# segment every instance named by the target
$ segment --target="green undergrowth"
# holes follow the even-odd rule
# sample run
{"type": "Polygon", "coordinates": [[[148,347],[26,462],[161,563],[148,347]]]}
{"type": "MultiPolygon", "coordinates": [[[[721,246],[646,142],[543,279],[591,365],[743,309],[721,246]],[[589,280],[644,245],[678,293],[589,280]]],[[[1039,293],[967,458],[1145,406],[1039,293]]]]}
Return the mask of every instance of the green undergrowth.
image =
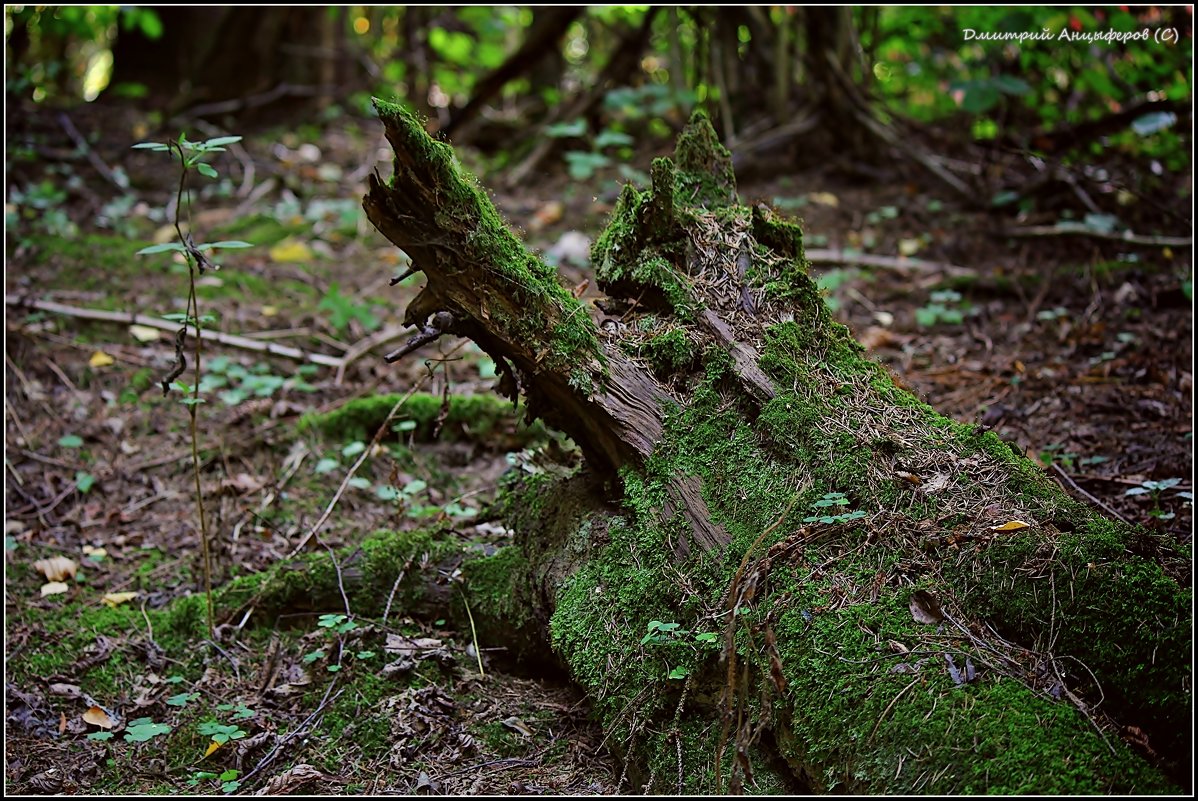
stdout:
{"type": "MultiPolygon", "coordinates": [[[[525,425],[513,404],[494,395],[450,395],[448,409],[444,409],[444,400],[441,396],[424,393],[412,393],[392,421],[392,427],[405,438],[411,436],[420,441],[431,441],[439,420],[441,424],[438,438],[444,441],[469,441],[498,450],[515,450],[545,442],[549,435],[540,420],[525,425]]],[[[300,418],[299,430],[314,429],[329,437],[347,441],[358,440],[369,441],[386,419],[391,410],[404,395],[388,394],[355,399],[329,412],[321,414],[309,413],[300,418]]]]}

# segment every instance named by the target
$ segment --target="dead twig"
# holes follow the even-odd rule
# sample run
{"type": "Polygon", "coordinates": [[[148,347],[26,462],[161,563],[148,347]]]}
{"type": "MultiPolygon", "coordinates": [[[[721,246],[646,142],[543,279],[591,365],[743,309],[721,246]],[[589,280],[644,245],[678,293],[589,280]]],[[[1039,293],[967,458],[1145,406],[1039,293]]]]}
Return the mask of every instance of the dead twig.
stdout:
{"type": "MultiPolygon", "coordinates": [[[[291,551],[290,556],[295,556],[315,537],[320,529],[330,516],[359,467],[364,463],[383,436],[389,429],[390,422],[406,402],[410,399],[430,376],[426,375],[419,378],[410,390],[396,402],[376,432],[370,443],[347,472],[335,494],[324,511],[309,531],[291,551]]],[[[458,350],[464,345],[464,341],[453,349],[458,350]]]]}
{"type": "Polygon", "coordinates": [[[902,273],[916,272],[923,273],[939,273],[952,276],[975,276],[978,272],[955,264],[923,260],[902,256],[894,257],[872,254],[860,253],[838,249],[815,249],[805,251],[804,256],[814,264],[851,265],[884,269],[902,273]]]}
{"type": "MultiPolygon", "coordinates": [[[[17,298],[5,295],[6,306],[31,308],[77,318],[126,324],[135,324],[175,333],[180,323],[129,312],[114,312],[74,307],[49,301],[17,298]]],[[[252,339],[248,337],[207,330],[204,339],[224,345],[332,367],[339,367],[342,362],[340,358],[252,339]]]]}
{"type": "Polygon", "coordinates": [[[1078,224],[1073,225],[1031,226],[1005,229],[1002,235],[1019,238],[1049,237],[1056,236],[1080,236],[1105,240],[1125,242],[1129,244],[1156,247],[1170,247],[1187,248],[1193,245],[1193,237],[1139,235],[1129,230],[1121,232],[1093,230],[1078,224]]]}
{"type": "Polygon", "coordinates": [[[125,192],[128,188],[128,179],[122,180],[96,153],[65,112],[60,112],[57,116],[59,124],[99,174],[120,190],[125,192]]]}
{"type": "Polygon", "coordinates": [[[1051,465],[1053,469],[1069,487],[1085,498],[1094,503],[1111,515],[1126,524],[1132,524],[1127,519],[1114,509],[1101,500],[1080,487],[1056,462],[1051,465]]]}

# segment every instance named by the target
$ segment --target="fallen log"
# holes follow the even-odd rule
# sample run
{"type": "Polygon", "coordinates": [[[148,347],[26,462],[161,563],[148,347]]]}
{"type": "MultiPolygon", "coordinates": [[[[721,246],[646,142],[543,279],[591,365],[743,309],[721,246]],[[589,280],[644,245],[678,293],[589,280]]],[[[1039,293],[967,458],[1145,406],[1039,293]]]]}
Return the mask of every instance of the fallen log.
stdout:
{"type": "Polygon", "coordinates": [[[643,787],[653,792],[1118,793],[1169,792],[1189,774],[1191,616],[1188,556],[1153,534],[1111,521],[1071,499],[1037,467],[991,433],[945,418],[900,388],[831,317],[806,269],[801,230],[764,206],[739,206],[730,158],[701,114],[682,132],[674,159],[654,161],[649,191],[626,187],[592,255],[606,300],[588,308],[559,284],[555,271],[526,251],[447,145],[429,139],[418,120],[398,106],[375,101],[396,159],[391,180],[372,175],[364,207],[369,218],[428,278],[404,319],[422,332],[470,337],[497,363],[500,392],[578,442],[586,463],[563,476],[550,472],[526,476],[509,488],[506,510],[517,542],[494,556],[462,565],[471,606],[491,644],[541,642],[590,694],[596,712],[643,787]]]}

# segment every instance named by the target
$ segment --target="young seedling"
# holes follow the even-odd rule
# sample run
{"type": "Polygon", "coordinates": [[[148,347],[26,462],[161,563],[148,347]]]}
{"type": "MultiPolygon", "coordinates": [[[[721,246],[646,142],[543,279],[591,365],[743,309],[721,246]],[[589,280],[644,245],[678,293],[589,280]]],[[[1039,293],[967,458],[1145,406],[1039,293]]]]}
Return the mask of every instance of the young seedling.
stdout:
{"type": "Polygon", "coordinates": [[[196,503],[200,526],[201,548],[209,630],[215,631],[212,591],[211,561],[206,517],[201,486],[197,408],[205,400],[200,397],[202,342],[202,325],[211,319],[200,314],[196,289],[197,275],[207,269],[218,270],[219,266],[208,255],[219,249],[251,247],[249,243],[240,241],[221,241],[213,243],[196,243],[190,225],[185,232],[183,225],[184,208],[190,209],[187,181],[192,172],[208,178],[218,178],[218,171],[206,161],[211,155],[225,151],[225,146],[241,141],[241,136],[225,136],[192,143],[182,133],[178,138],[165,143],[145,142],[137,144],[133,148],[165,153],[179,160],[180,169],[173,222],[177,240],[143,248],[138,254],[178,253],[183,256],[188,267],[189,287],[186,313],[167,316],[182,323],[175,337],[175,365],[160,383],[166,396],[173,387],[190,396],[181,400],[188,410],[196,503]],[[188,326],[194,330],[194,384],[178,381],[187,368],[185,349],[188,326]]]}

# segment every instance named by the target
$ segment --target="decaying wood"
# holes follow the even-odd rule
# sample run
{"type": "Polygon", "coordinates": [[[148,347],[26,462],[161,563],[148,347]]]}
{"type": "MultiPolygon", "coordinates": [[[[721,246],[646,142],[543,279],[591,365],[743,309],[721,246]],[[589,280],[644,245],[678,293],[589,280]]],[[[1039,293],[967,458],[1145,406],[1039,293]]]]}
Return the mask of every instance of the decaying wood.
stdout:
{"type": "Polygon", "coordinates": [[[831,319],[806,271],[799,235],[767,209],[738,207],[730,157],[700,117],[681,136],[675,162],[655,161],[648,193],[626,189],[594,254],[610,317],[579,303],[516,239],[446,146],[432,141],[407,111],[380,103],[380,115],[397,158],[391,181],[373,175],[363,205],[372,224],[409,255],[428,282],[404,314],[409,326],[471,338],[496,362],[500,391],[578,442],[588,466],[562,480],[533,482],[507,509],[516,555],[503,571],[485,561],[462,564],[481,637],[545,644],[584,686],[642,786],[655,791],[1160,792],[1187,774],[1188,741],[1177,727],[1188,716],[1188,590],[1132,548],[1144,536],[1083,508],[997,438],[945,419],[896,388],[831,319]],[[1152,766],[1119,739],[1132,726],[1153,738],[1152,766]],[[650,355],[664,341],[679,348],[657,363],[650,355]],[[699,631],[716,651],[703,654],[699,631]]]}

